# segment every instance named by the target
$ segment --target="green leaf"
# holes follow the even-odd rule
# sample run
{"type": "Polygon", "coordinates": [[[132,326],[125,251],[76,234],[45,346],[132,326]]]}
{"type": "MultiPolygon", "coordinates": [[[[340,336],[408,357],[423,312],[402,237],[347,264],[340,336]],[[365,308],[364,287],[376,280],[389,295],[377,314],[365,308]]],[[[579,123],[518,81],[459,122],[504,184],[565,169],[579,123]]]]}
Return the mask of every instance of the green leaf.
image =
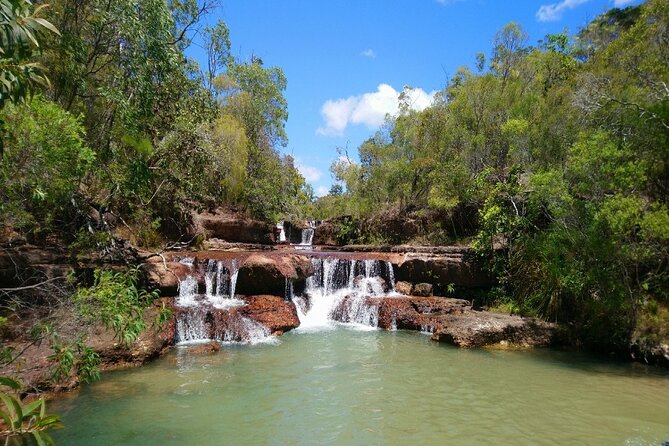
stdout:
{"type": "Polygon", "coordinates": [[[60,32],[58,30],[53,24],[46,20],[42,18],[36,18],[35,21],[52,32],[60,36],[60,32]]]}
{"type": "Polygon", "coordinates": [[[11,388],[15,390],[20,390],[21,388],[21,384],[17,381],[11,378],[3,376],[0,376],[0,385],[3,385],[11,388]]]}
{"type": "Polygon", "coordinates": [[[11,419],[9,426],[14,429],[18,429],[21,425],[23,421],[23,415],[20,403],[14,398],[8,395],[0,393],[0,398],[4,403],[8,410],[8,414],[11,419]]]}
{"type": "Polygon", "coordinates": [[[36,409],[40,408],[40,413],[42,412],[42,408],[45,404],[44,405],[44,400],[40,398],[40,399],[37,400],[30,403],[29,403],[23,407],[24,416],[28,416],[34,414],[32,413],[36,411],[36,409]]]}
{"type": "Polygon", "coordinates": [[[43,438],[42,437],[42,433],[37,431],[33,431],[32,434],[38,446],[46,446],[46,444],[43,438]]]}

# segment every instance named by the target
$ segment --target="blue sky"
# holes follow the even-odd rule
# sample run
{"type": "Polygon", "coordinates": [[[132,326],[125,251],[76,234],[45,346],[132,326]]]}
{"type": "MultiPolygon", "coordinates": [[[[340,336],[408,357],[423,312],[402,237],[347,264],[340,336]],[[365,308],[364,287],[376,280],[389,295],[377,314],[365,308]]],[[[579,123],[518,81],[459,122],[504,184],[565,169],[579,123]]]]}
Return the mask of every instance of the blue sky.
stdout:
{"type": "Polygon", "coordinates": [[[240,59],[248,59],[252,53],[262,58],[266,66],[280,66],[289,80],[285,96],[288,102],[289,116],[286,128],[290,143],[281,151],[294,157],[302,173],[319,195],[326,193],[333,181],[328,169],[337,156],[337,148],[346,149],[352,157],[357,157],[357,147],[377,129],[385,113],[396,109],[396,96],[404,86],[414,87],[413,99],[416,109],[428,106],[432,92],[442,89],[460,65],[474,66],[475,54],[482,51],[490,55],[494,33],[510,21],[521,23],[529,36],[529,43],[534,44],[546,34],[565,31],[575,32],[594,17],[612,7],[639,4],[640,0],[571,0],[541,1],[519,0],[352,0],[348,1],[294,0],[223,0],[223,6],[214,12],[212,19],[224,19],[230,30],[233,54],[240,59]]]}

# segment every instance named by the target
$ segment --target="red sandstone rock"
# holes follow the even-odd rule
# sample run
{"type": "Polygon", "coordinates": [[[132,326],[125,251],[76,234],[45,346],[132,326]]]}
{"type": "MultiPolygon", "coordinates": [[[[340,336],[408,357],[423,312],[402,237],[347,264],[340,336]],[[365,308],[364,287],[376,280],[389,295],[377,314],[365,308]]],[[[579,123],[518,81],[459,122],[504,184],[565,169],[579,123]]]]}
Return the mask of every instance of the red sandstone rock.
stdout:
{"type": "Polygon", "coordinates": [[[433,295],[433,288],[432,284],[428,283],[419,283],[413,286],[413,294],[416,296],[428,297],[433,295]]]}
{"type": "Polygon", "coordinates": [[[401,294],[406,295],[411,295],[412,290],[412,286],[410,283],[403,281],[399,281],[395,283],[395,291],[401,294]]]}
{"type": "Polygon", "coordinates": [[[276,256],[271,256],[259,254],[252,254],[244,260],[240,267],[237,285],[238,294],[254,295],[269,294],[281,296],[285,294],[287,280],[295,282],[303,281],[314,273],[313,265],[309,259],[303,255],[287,254],[276,256]]]}
{"type": "Polygon", "coordinates": [[[273,232],[274,230],[274,225],[269,224],[252,219],[239,213],[220,208],[212,212],[196,213],[192,212],[192,230],[193,234],[202,234],[207,238],[216,238],[231,242],[273,244],[275,240],[273,232]]]}
{"type": "Polygon", "coordinates": [[[449,343],[464,348],[492,346],[502,343],[508,346],[527,347],[536,347],[549,346],[555,342],[558,334],[554,325],[531,318],[524,318],[480,311],[469,311],[464,313],[441,316],[437,317],[438,324],[432,338],[437,341],[449,343]]]}
{"type": "Polygon", "coordinates": [[[262,295],[258,296],[250,296],[245,298],[247,305],[239,308],[239,312],[248,318],[268,328],[271,333],[276,333],[280,334],[298,327],[300,323],[295,306],[291,301],[287,301],[280,297],[268,295],[262,295]]]}

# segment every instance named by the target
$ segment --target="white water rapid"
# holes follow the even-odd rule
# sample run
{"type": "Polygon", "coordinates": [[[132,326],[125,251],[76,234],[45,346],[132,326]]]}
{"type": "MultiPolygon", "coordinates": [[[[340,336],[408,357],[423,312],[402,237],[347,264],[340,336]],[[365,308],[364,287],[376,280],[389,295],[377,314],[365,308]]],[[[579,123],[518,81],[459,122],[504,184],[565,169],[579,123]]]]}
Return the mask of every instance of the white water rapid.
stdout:
{"type": "Polygon", "coordinates": [[[331,258],[312,258],[315,274],[307,279],[304,296],[292,298],[296,305],[300,322],[299,330],[311,331],[334,327],[337,322],[348,323],[362,329],[375,329],[378,324],[378,303],[369,303],[368,297],[394,296],[394,277],[392,265],[388,262],[377,260],[355,260],[331,258]]]}

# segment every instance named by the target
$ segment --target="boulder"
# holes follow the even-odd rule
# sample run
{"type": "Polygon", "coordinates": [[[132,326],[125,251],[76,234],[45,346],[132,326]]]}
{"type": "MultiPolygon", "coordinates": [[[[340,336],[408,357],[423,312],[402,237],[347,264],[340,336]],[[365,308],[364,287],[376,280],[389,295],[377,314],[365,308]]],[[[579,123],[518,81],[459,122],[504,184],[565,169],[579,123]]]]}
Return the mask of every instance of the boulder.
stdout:
{"type": "Polygon", "coordinates": [[[287,301],[280,297],[267,295],[261,295],[259,296],[250,296],[246,298],[247,305],[239,308],[239,312],[248,318],[264,326],[273,334],[278,335],[298,327],[300,323],[295,306],[292,301],[287,301]]]}
{"type": "Polygon", "coordinates": [[[142,267],[146,275],[149,287],[153,289],[158,288],[162,296],[175,296],[178,294],[179,282],[193,272],[189,266],[175,261],[167,261],[158,256],[150,258],[142,267]]]}
{"type": "Polygon", "coordinates": [[[297,287],[302,288],[300,282],[304,282],[306,278],[314,274],[314,269],[310,260],[305,256],[294,254],[274,255],[252,254],[245,259],[240,266],[237,284],[237,294],[256,295],[268,294],[285,297],[287,281],[297,282],[297,287]]]}
{"type": "Polygon", "coordinates": [[[405,295],[411,295],[412,291],[412,286],[410,283],[403,281],[399,281],[395,283],[395,291],[398,293],[405,295]]]}
{"type": "Polygon", "coordinates": [[[192,212],[192,229],[193,235],[202,234],[207,238],[217,238],[228,242],[270,244],[275,243],[274,232],[274,225],[252,219],[241,214],[222,209],[218,209],[213,212],[196,213],[192,212]]]}
{"type": "Polygon", "coordinates": [[[324,222],[316,227],[314,233],[313,241],[313,245],[338,246],[336,227],[334,223],[330,222],[324,222]]]}
{"type": "Polygon", "coordinates": [[[419,283],[413,286],[413,293],[415,296],[428,297],[433,295],[433,288],[432,284],[428,283],[419,283]]]}

